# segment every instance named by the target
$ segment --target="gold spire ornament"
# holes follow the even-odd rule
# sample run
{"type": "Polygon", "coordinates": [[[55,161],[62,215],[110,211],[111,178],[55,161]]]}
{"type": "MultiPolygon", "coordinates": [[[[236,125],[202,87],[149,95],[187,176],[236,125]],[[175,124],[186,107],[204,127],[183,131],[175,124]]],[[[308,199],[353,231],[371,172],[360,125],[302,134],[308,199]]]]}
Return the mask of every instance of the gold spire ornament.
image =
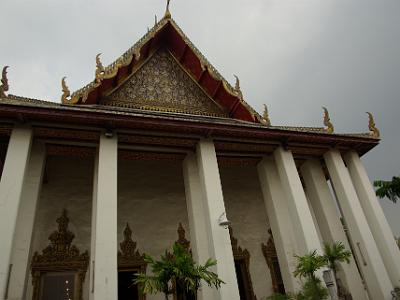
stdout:
{"type": "Polygon", "coordinates": [[[9,68],[9,66],[4,66],[6,67],[3,67],[1,80],[0,91],[0,97],[7,97],[7,95],[5,94],[9,89],[7,74],[7,68],[9,68]]]}
{"type": "Polygon", "coordinates": [[[104,67],[101,62],[100,57],[100,55],[103,53],[100,53],[96,55],[96,66],[95,77],[95,81],[99,83],[103,79],[105,71],[104,67]]]}
{"type": "Polygon", "coordinates": [[[171,18],[171,14],[169,10],[170,0],[167,0],[167,4],[165,13],[164,18],[170,19],[171,18]]]}
{"type": "Polygon", "coordinates": [[[369,122],[368,127],[369,125],[370,135],[371,135],[376,138],[380,138],[380,132],[378,128],[376,126],[372,113],[368,112],[367,113],[369,117],[369,122]]]}
{"type": "Polygon", "coordinates": [[[324,111],[324,115],[323,124],[326,126],[325,130],[326,132],[331,134],[334,133],[334,127],[331,121],[329,113],[327,109],[328,108],[322,107],[324,111]]]}
{"type": "Polygon", "coordinates": [[[65,81],[66,77],[63,77],[61,83],[62,87],[62,91],[63,93],[61,99],[62,103],[66,103],[70,101],[69,97],[70,97],[71,94],[69,89],[65,81]]]}
{"type": "Polygon", "coordinates": [[[153,26],[156,26],[158,22],[157,17],[157,15],[155,15],[155,25],[153,26]]]}
{"type": "Polygon", "coordinates": [[[271,126],[271,121],[270,121],[268,108],[266,104],[263,104],[264,108],[263,117],[264,124],[267,126],[271,126]]]}

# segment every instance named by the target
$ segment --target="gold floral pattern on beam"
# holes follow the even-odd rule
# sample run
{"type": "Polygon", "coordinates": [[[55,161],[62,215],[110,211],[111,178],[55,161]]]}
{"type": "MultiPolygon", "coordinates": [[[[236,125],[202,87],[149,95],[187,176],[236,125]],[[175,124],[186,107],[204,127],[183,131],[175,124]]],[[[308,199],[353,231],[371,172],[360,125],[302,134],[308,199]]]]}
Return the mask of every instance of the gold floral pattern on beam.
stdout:
{"type": "Polygon", "coordinates": [[[205,92],[198,85],[178,64],[168,51],[161,49],[154,54],[153,57],[116,90],[102,99],[102,104],[107,105],[130,108],[181,113],[226,117],[227,115],[220,106],[207,96],[205,92]]]}

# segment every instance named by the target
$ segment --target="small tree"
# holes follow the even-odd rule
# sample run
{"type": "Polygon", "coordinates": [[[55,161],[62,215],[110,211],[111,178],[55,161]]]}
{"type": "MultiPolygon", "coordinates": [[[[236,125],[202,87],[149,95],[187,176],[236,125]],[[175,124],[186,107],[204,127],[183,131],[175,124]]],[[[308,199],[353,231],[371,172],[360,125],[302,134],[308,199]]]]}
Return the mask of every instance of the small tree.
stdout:
{"type": "Polygon", "coordinates": [[[220,288],[221,284],[225,282],[219,279],[217,274],[209,269],[217,264],[216,260],[208,259],[204,265],[197,265],[188,251],[180,245],[175,242],[172,253],[166,251],[159,261],[156,260],[149,255],[145,255],[145,260],[149,265],[151,267],[152,275],[148,275],[141,273],[135,274],[134,283],[141,286],[143,293],[148,294],[146,293],[154,294],[160,292],[164,293],[165,299],[168,299],[169,295],[174,293],[174,285],[192,295],[197,299],[197,293],[202,281],[211,287],[220,288]]]}
{"type": "Polygon", "coordinates": [[[391,181],[388,181],[378,180],[374,182],[374,186],[377,188],[376,193],[376,195],[380,198],[384,198],[386,197],[394,203],[398,202],[397,201],[400,197],[400,177],[398,177],[394,176],[391,181]]]}
{"type": "Polygon", "coordinates": [[[349,250],[347,250],[342,242],[336,242],[331,245],[327,244],[325,244],[324,249],[324,257],[327,263],[327,265],[333,272],[334,277],[336,284],[338,287],[337,274],[338,263],[343,262],[350,263],[351,253],[349,250]]]}

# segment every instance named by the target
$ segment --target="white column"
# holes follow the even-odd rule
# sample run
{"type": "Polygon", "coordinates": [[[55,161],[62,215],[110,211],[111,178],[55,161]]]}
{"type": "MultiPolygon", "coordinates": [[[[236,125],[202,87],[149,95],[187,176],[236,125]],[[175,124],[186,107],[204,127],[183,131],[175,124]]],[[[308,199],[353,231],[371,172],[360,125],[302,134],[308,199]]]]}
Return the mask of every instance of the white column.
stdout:
{"type": "Polygon", "coordinates": [[[345,161],[363,210],[372,233],[377,245],[390,278],[394,286],[400,286],[400,252],[396,243],[392,232],[381,207],[377,200],[374,190],[359,156],[354,150],[345,155],[345,161]]]}
{"type": "Polygon", "coordinates": [[[117,172],[118,142],[117,137],[106,137],[101,134],[98,155],[97,186],[97,193],[93,203],[95,223],[95,228],[92,228],[95,248],[94,259],[94,285],[93,298],[96,300],[114,300],[118,298],[118,284],[117,261],[117,172]]]}
{"type": "Polygon", "coordinates": [[[94,161],[93,183],[92,206],[91,230],[91,248],[90,252],[89,281],[90,286],[89,291],[89,300],[94,300],[94,283],[95,261],[96,239],[96,219],[97,209],[98,175],[98,170],[99,156],[97,152],[94,161]]]}
{"type": "Polygon", "coordinates": [[[293,293],[300,289],[300,281],[295,278],[293,274],[296,268],[297,262],[294,256],[299,252],[297,252],[292,220],[289,212],[288,205],[275,163],[271,158],[265,157],[257,166],[259,178],[266,210],[273,235],[278,257],[283,280],[285,287],[285,291],[293,293]]]}
{"type": "Polygon", "coordinates": [[[11,258],[12,269],[10,279],[8,293],[8,299],[13,300],[20,300],[25,299],[25,293],[29,269],[29,262],[31,242],[36,213],[37,202],[40,196],[40,192],[42,184],[46,153],[44,144],[35,141],[32,147],[29,163],[26,172],[21,198],[20,208],[19,208],[11,258]]]}
{"type": "Polygon", "coordinates": [[[288,202],[289,211],[294,224],[295,235],[297,238],[297,242],[299,246],[300,253],[297,255],[302,255],[315,250],[320,254],[322,254],[321,244],[318,235],[305,194],[295,163],[292,153],[283,149],[284,148],[280,147],[274,151],[274,155],[280,179],[285,191],[288,202]]]}
{"type": "Polygon", "coordinates": [[[343,161],[339,151],[335,150],[331,150],[324,155],[325,160],[337,197],[337,198],[350,233],[350,236],[355,249],[360,269],[366,282],[367,288],[372,299],[392,299],[390,293],[393,288],[374,239],[371,232],[355,190],[348,171],[343,161]]]}
{"type": "MultiPolygon", "coordinates": [[[[347,250],[351,249],[347,240],[334,199],[328,185],[325,175],[319,162],[315,160],[309,160],[301,166],[301,171],[307,191],[308,196],[316,218],[324,243],[331,244],[341,241],[347,250]]],[[[354,300],[364,300],[366,297],[366,293],[363,284],[353,257],[352,257],[349,264],[345,263],[340,263],[339,276],[344,284],[351,293],[354,300]]]]}
{"type": "MultiPolygon", "coordinates": [[[[186,200],[190,231],[191,243],[191,247],[195,261],[203,265],[211,256],[209,252],[210,245],[205,218],[204,217],[206,213],[203,192],[201,185],[197,163],[195,154],[193,153],[188,154],[183,163],[183,171],[185,187],[186,200]]],[[[199,292],[199,300],[207,300],[218,299],[218,294],[216,289],[211,288],[207,285],[203,284],[199,292]]]]}
{"type": "Polygon", "coordinates": [[[197,146],[197,159],[200,179],[204,195],[205,209],[204,208],[207,229],[209,237],[209,243],[210,247],[209,252],[211,257],[217,260],[216,270],[219,277],[225,282],[218,291],[220,300],[240,300],[238,287],[230,238],[228,229],[223,227],[218,224],[218,220],[221,214],[225,212],[225,208],[218,166],[216,154],[213,142],[209,140],[201,140],[197,146]]]}
{"type": "Polygon", "coordinates": [[[8,282],[11,259],[11,254],[13,239],[15,231],[18,211],[21,199],[25,173],[28,163],[32,139],[32,129],[25,127],[15,127],[12,131],[9,141],[7,152],[0,183],[0,230],[1,234],[0,253],[0,299],[6,298],[6,290],[8,282]]]}

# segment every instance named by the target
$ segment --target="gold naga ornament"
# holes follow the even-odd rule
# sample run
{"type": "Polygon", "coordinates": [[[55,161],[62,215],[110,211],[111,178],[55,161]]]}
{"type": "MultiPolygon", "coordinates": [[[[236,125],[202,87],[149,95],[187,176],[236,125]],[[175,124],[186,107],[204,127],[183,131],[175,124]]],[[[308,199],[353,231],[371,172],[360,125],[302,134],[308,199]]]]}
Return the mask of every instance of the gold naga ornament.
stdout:
{"type": "Polygon", "coordinates": [[[235,79],[236,79],[235,86],[235,90],[238,96],[242,99],[243,99],[243,95],[240,87],[240,81],[237,75],[234,75],[235,79]]]}
{"type": "Polygon", "coordinates": [[[326,107],[322,107],[324,111],[324,115],[323,124],[326,126],[325,131],[330,134],[334,133],[334,127],[331,121],[329,113],[326,107]]]}
{"type": "Polygon", "coordinates": [[[378,128],[376,126],[372,113],[368,112],[367,113],[369,117],[369,122],[368,126],[370,131],[370,135],[376,138],[380,138],[380,132],[378,128]]]}
{"type": "Polygon", "coordinates": [[[103,80],[105,72],[105,69],[101,62],[100,57],[100,55],[103,53],[100,53],[96,55],[96,65],[95,76],[95,80],[98,84],[99,83],[103,80]]]}
{"type": "Polygon", "coordinates": [[[70,96],[71,94],[69,89],[65,81],[66,77],[63,77],[61,81],[62,89],[63,95],[62,93],[61,99],[62,103],[68,103],[66,102],[70,101],[70,96]]]}
{"type": "Polygon", "coordinates": [[[0,89],[0,97],[7,97],[7,95],[5,94],[9,89],[7,74],[7,68],[9,68],[9,66],[5,66],[4,68],[3,66],[2,75],[0,89]]]}
{"type": "Polygon", "coordinates": [[[264,108],[263,115],[263,123],[267,126],[271,126],[271,121],[270,121],[268,108],[266,104],[263,104],[264,108]]]}

